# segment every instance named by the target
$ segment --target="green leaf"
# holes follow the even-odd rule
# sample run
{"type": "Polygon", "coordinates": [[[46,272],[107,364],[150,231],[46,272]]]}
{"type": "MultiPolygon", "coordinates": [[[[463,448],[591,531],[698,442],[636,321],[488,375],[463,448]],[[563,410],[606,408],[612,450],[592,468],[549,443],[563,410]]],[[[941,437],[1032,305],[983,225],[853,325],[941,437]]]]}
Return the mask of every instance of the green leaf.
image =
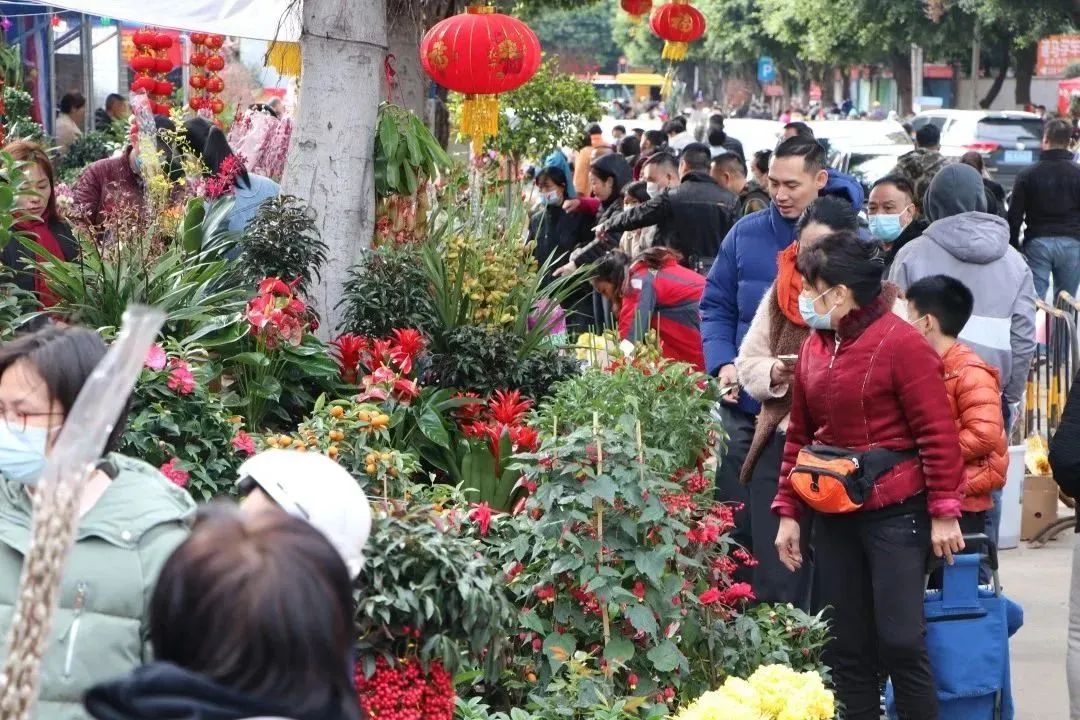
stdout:
{"type": "Polygon", "coordinates": [[[672,672],[678,667],[684,658],[674,643],[670,640],[665,640],[647,653],[647,657],[658,672],[672,672]]]}
{"type": "Polygon", "coordinates": [[[617,487],[613,479],[607,475],[601,475],[586,483],[584,489],[588,492],[602,499],[610,505],[614,503],[617,487]]]}
{"type": "Polygon", "coordinates": [[[666,563],[665,554],[659,549],[640,549],[634,553],[634,563],[639,573],[657,581],[661,578],[664,572],[666,563]]]}
{"type": "Polygon", "coordinates": [[[540,633],[543,633],[545,630],[543,622],[534,610],[529,610],[520,614],[520,619],[522,627],[529,630],[540,633]]]}
{"type": "Polygon", "coordinates": [[[441,448],[450,448],[450,438],[441,418],[437,412],[428,406],[423,411],[417,419],[417,424],[424,436],[441,448]]]}
{"type": "Polygon", "coordinates": [[[560,666],[572,657],[576,649],[576,642],[573,636],[556,633],[552,633],[545,638],[543,645],[543,651],[550,661],[553,670],[560,666]]]}
{"type": "Polygon", "coordinates": [[[238,353],[230,358],[231,363],[247,365],[255,367],[266,367],[270,365],[270,358],[265,354],[260,352],[253,351],[238,353]]]}
{"type": "Polygon", "coordinates": [[[635,647],[632,641],[626,638],[618,637],[610,640],[606,646],[603,653],[603,657],[611,663],[625,664],[634,657],[635,647]]]}
{"type": "Polygon", "coordinates": [[[626,616],[637,631],[644,632],[655,637],[659,629],[655,617],[651,608],[647,605],[643,603],[628,606],[626,612],[626,616]]]}

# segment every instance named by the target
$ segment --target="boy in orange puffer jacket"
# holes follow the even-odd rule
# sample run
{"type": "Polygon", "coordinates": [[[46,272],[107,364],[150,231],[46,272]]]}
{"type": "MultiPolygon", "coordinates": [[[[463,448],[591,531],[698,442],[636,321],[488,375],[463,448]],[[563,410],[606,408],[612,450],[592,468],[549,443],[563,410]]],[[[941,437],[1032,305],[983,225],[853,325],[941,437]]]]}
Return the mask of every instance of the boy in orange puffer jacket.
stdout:
{"type": "Polygon", "coordinates": [[[991,492],[1004,486],[1008,461],[999,376],[997,370],[986,363],[970,348],[956,339],[972,315],[973,295],[964,284],[949,276],[938,275],[925,278],[912,285],[907,291],[908,319],[942,357],[947,394],[957,425],[966,474],[963,490],[961,529],[966,535],[985,532],[986,511],[992,507],[991,492]]]}

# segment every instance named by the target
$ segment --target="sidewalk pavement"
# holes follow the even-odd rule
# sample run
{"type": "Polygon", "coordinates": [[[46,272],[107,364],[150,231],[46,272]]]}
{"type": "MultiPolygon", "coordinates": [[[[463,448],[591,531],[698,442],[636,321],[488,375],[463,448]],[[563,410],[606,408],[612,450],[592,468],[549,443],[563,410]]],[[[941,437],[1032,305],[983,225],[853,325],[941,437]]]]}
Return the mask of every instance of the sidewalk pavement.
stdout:
{"type": "Polygon", "coordinates": [[[1022,541],[1019,548],[1000,552],[1000,576],[1005,594],[1022,605],[1026,623],[1011,640],[1011,654],[1013,689],[1017,720],[1069,720],[1065,664],[1068,600],[1073,546],[1075,539],[1071,531],[1065,531],[1043,548],[1033,549],[1022,541]]]}

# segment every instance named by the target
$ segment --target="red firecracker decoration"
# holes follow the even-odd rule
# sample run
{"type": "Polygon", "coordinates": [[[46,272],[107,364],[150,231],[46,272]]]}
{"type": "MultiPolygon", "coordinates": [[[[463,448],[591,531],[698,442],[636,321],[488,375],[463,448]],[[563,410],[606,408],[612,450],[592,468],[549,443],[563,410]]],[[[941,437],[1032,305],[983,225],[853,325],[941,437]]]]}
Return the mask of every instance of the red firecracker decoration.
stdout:
{"type": "Polygon", "coordinates": [[[220,50],[224,43],[224,36],[204,33],[193,33],[189,36],[192,48],[189,58],[190,71],[189,84],[193,91],[190,96],[189,105],[193,111],[206,110],[215,115],[222,113],[225,106],[219,95],[224,89],[225,83],[218,73],[225,68],[225,60],[220,50]]]}
{"type": "Polygon", "coordinates": [[[630,15],[632,21],[636,23],[641,21],[643,17],[649,13],[652,9],[653,4],[652,0],[621,0],[621,8],[630,15]]]}
{"type": "Polygon", "coordinates": [[[157,115],[168,115],[171,108],[171,97],[175,86],[166,78],[174,66],[167,53],[172,47],[174,40],[171,35],[149,28],[144,28],[134,31],[132,38],[136,53],[131,59],[129,64],[136,76],[131,85],[131,92],[136,93],[142,92],[148,95],[152,112],[157,115]]]}
{"type": "Polygon", "coordinates": [[[704,34],[706,27],[705,19],[701,12],[689,4],[689,0],[674,0],[656,10],[651,19],[651,28],[656,35],[665,41],[662,57],[667,60],[680,61],[685,60],[689,43],[697,40],[704,34]]]}
{"type": "Polygon", "coordinates": [[[526,24],[515,18],[499,13],[490,4],[475,4],[467,7],[467,11],[439,22],[426,33],[421,43],[420,56],[425,72],[438,84],[465,95],[461,119],[461,133],[472,138],[474,152],[479,153],[485,139],[497,133],[499,116],[497,94],[514,90],[532,78],[541,63],[541,48],[536,35],[526,24]]]}

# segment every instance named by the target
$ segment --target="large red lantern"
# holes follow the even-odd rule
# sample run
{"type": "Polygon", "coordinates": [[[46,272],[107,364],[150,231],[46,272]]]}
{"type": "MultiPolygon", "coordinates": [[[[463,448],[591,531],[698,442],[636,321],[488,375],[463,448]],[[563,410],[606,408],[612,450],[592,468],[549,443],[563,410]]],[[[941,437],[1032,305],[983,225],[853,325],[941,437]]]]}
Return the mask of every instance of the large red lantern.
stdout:
{"type": "Polygon", "coordinates": [[[689,43],[697,40],[703,35],[706,28],[705,19],[701,12],[689,4],[689,0],[674,0],[656,10],[651,19],[651,28],[656,35],[665,41],[662,58],[680,62],[685,59],[689,43]]]}
{"type": "Polygon", "coordinates": [[[465,95],[461,121],[461,133],[472,138],[474,152],[480,152],[484,139],[497,134],[499,113],[497,94],[514,90],[529,80],[538,69],[541,61],[541,49],[537,36],[526,24],[517,19],[497,12],[489,5],[470,5],[466,11],[438,23],[425,34],[420,47],[421,62],[428,75],[440,85],[465,95]]]}
{"type": "Polygon", "coordinates": [[[633,22],[640,22],[642,17],[651,11],[653,4],[652,0],[621,0],[621,8],[630,15],[633,22]]]}

